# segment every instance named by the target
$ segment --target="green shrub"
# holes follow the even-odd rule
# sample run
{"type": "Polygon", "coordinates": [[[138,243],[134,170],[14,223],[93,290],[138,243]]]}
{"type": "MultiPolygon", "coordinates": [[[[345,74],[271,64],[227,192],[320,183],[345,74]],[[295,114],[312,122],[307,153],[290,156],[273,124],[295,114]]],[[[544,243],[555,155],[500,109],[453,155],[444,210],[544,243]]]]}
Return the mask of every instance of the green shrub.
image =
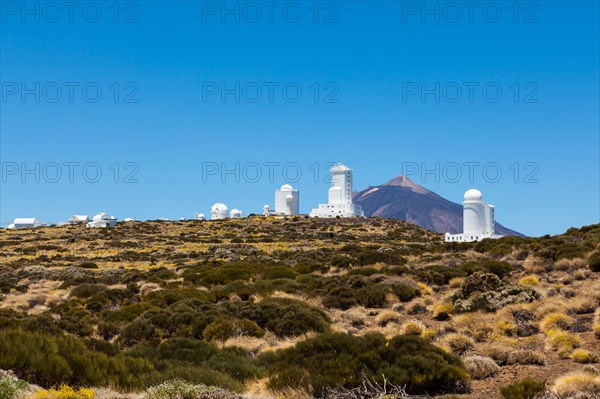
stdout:
{"type": "Polygon", "coordinates": [[[600,272],[600,251],[595,251],[588,257],[587,262],[588,265],[590,269],[594,272],[600,272]]]}
{"type": "Polygon", "coordinates": [[[409,336],[398,336],[387,342],[383,335],[375,334],[360,337],[343,334],[325,334],[300,342],[294,347],[278,351],[273,354],[264,355],[265,364],[269,364],[270,387],[277,389],[288,387],[301,388],[312,392],[318,397],[322,397],[327,390],[341,385],[347,388],[360,387],[362,372],[366,373],[368,377],[380,381],[382,373],[392,384],[405,386],[409,392],[418,393],[423,392],[436,393],[455,390],[466,381],[467,375],[458,357],[447,353],[419,337],[409,336]]]}
{"type": "Polygon", "coordinates": [[[64,384],[90,386],[113,385],[119,387],[128,388],[134,386],[137,378],[142,374],[151,370],[151,365],[145,360],[126,357],[122,355],[110,357],[103,353],[92,351],[88,349],[82,340],[68,336],[53,336],[14,330],[0,331],[0,369],[9,369],[24,377],[30,382],[44,386],[50,386],[64,384]]]}
{"type": "Polygon", "coordinates": [[[16,377],[6,376],[0,374],[0,399],[15,399],[19,398],[22,392],[28,390],[29,386],[25,381],[17,379],[16,377]]]}
{"type": "Polygon", "coordinates": [[[537,381],[530,378],[526,378],[522,380],[501,388],[499,389],[504,399],[532,399],[536,398],[539,394],[545,391],[545,383],[543,382],[537,381]]]}
{"type": "Polygon", "coordinates": [[[468,274],[463,270],[442,265],[431,265],[412,271],[412,274],[419,280],[431,284],[442,285],[447,284],[452,278],[459,277],[464,277],[468,274]]]}
{"type": "Polygon", "coordinates": [[[496,275],[501,278],[507,275],[512,270],[512,266],[506,262],[497,261],[492,259],[487,258],[484,258],[469,262],[467,262],[458,268],[469,275],[478,272],[491,273],[496,275]]]}
{"type": "Polygon", "coordinates": [[[453,303],[453,311],[458,312],[468,312],[480,310],[491,312],[499,309],[509,304],[525,302],[531,302],[539,298],[540,294],[531,288],[511,284],[507,282],[500,280],[497,275],[489,273],[477,272],[466,278],[457,292],[450,298],[453,303]]]}
{"type": "Polygon", "coordinates": [[[291,337],[300,335],[311,331],[321,333],[328,331],[330,322],[329,318],[324,312],[319,309],[309,305],[304,302],[285,298],[268,298],[256,304],[250,304],[244,305],[241,309],[241,317],[253,321],[261,328],[272,332],[279,337],[291,337]]]}

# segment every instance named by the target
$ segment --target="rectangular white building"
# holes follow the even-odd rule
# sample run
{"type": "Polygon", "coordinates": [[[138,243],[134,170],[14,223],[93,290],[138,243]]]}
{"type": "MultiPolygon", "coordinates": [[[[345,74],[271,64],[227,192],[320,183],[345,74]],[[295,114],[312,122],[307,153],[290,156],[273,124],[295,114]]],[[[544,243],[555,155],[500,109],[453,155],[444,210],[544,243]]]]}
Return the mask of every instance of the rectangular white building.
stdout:
{"type": "Polygon", "coordinates": [[[319,204],[318,208],[312,210],[309,217],[363,217],[364,213],[361,206],[353,203],[352,191],[353,189],[352,170],[346,166],[341,164],[335,164],[331,170],[331,175],[332,185],[328,193],[328,204],[319,204]]]}

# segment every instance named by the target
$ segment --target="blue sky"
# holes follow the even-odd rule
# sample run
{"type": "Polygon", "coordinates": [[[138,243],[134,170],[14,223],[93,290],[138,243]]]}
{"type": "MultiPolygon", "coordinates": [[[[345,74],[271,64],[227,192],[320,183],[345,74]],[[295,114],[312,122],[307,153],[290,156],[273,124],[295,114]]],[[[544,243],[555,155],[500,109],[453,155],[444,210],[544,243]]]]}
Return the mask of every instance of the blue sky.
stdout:
{"type": "Polygon", "coordinates": [[[213,202],[224,202],[247,213],[260,212],[264,203],[273,204],[273,189],[288,181],[301,190],[301,211],[306,212],[327,199],[326,167],[329,162],[343,162],[355,169],[355,190],[382,183],[417,166],[419,171],[410,176],[414,181],[457,203],[466,189],[476,186],[495,207],[499,223],[529,235],[557,234],[573,226],[598,223],[600,217],[599,2],[591,1],[480,2],[467,7],[464,2],[365,1],[241,2],[220,2],[187,1],[83,2],[71,10],[61,3],[1,1],[0,6],[0,59],[2,88],[0,102],[0,154],[2,163],[0,221],[4,226],[16,217],[35,216],[46,222],[59,222],[76,213],[93,214],[99,211],[141,219],[192,217],[197,212],[208,213],[213,202]],[[474,165],[473,181],[468,181],[469,164],[474,165]],[[215,166],[220,170],[216,175],[202,174],[215,166]],[[233,171],[221,177],[221,168],[233,171]]]}

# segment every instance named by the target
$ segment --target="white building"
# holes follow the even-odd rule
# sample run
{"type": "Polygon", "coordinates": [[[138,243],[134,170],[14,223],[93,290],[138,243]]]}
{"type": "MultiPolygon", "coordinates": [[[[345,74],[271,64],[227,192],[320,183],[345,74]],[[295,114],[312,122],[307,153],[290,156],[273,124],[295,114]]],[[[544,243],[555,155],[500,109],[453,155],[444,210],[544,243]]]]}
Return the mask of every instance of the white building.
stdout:
{"type": "Polygon", "coordinates": [[[91,222],[89,216],[85,215],[73,215],[67,220],[67,224],[79,224],[91,222]]]}
{"type": "Polygon", "coordinates": [[[43,226],[43,224],[36,218],[16,218],[13,223],[8,226],[9,229],[11,229],[34,228],[43,226]]]}
{"type": "Polygon", "coordinates": [[[87,223],[86,226],[90,228],[101,228],[112,227],[116,226],[117,222],[116,218],[105,213],[99,213],[93,217],[91,222],[87,223]]]}
{"type": "Polygon", "coordinates": [[[202,213],[198,213],[195,215],[195,219],[201,221],[207,220],[206,219],[206,218],[204,214],[202,213]]]}
{"type": "Polygon", "coordinates": [[[358,216],[363,217],[364,213],[361,206],[353,203],[352,193],[353,191],[352,175],[353,171],[345,165],[337,164],[331,168],[331,175],[332,185],[328,193],[328,204],[320,204],[318,208],[312,210],[309,217],[353,217],[358,216]]]}
{"type": "Polygon", "coordinates": [[[243,212],[240,210],[236,209],[232,209],[230,212],[230,218],[233,218],[238,219],[243,217],[243,212]]]}
{"type": "Polygon", "coordinates": [[[299,214],[299,190],[295,189],[289,184],[283,184],[279,189],[275,191],[275,213],[283,215],[295,215],[299,214]]]}
{"type": "Polygon", "coordinates": [[[228,215],[228,208],[225,204],[221,203],[215,203],[211,208],[211,220],[227,219],[228,215]]]}
{"type": "Polygon", "coordinates": [[[495,223],[494,206],[483,201],[482,194],[479,190],[471,189],[464,193],[463,212],[463,234],[455,234],[445,233],[445,242],[465,242],[480,241],[486,238],[497,239],[503,236],[495,234],[495,223]]]}

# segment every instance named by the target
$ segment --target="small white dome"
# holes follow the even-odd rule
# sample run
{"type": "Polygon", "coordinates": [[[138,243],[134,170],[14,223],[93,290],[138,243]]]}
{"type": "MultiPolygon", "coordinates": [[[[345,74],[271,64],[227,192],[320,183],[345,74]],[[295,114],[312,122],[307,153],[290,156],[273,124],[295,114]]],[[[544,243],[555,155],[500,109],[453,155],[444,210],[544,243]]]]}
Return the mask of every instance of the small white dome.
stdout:
{"type": "Polygon", "coordinates": [[[340,163],[338,163],[331,168],[331,173],[342,172],[350,171],[351,169],[345,165],[340,163]]]}
{"type": "Polygon", "coordinates": [[[482,198],[482,194],[479,190],[475,189],[470,189],[464,193],[464,200],[467,201],[474,201],[481,200],[482,198]]]}
{"type": "Polygon", "coordinates": [[[294,198],[292,195],[287,195],[285,199],[286,199],[286,202],[292,202],[294,198]]]}
{"type": "Polygon", "coordinates": [[[233,218],[241,218],[243,214],[242,211],[241,211],[237,209],[232,209],[230,213],[230,217],[233,218]]]}
{"type": "Polygon", "coordinates": [[[293,187],[292,186],[288,184],[285,184],[281,186],[280,191],[292,191],[293,189],[293,187]]]}
{"type": "Polygon", "coordinates": [[[265,210],[270,209],[270,206],[266,204],[266,205],[263,206],[264,211],[265,210]]]}

